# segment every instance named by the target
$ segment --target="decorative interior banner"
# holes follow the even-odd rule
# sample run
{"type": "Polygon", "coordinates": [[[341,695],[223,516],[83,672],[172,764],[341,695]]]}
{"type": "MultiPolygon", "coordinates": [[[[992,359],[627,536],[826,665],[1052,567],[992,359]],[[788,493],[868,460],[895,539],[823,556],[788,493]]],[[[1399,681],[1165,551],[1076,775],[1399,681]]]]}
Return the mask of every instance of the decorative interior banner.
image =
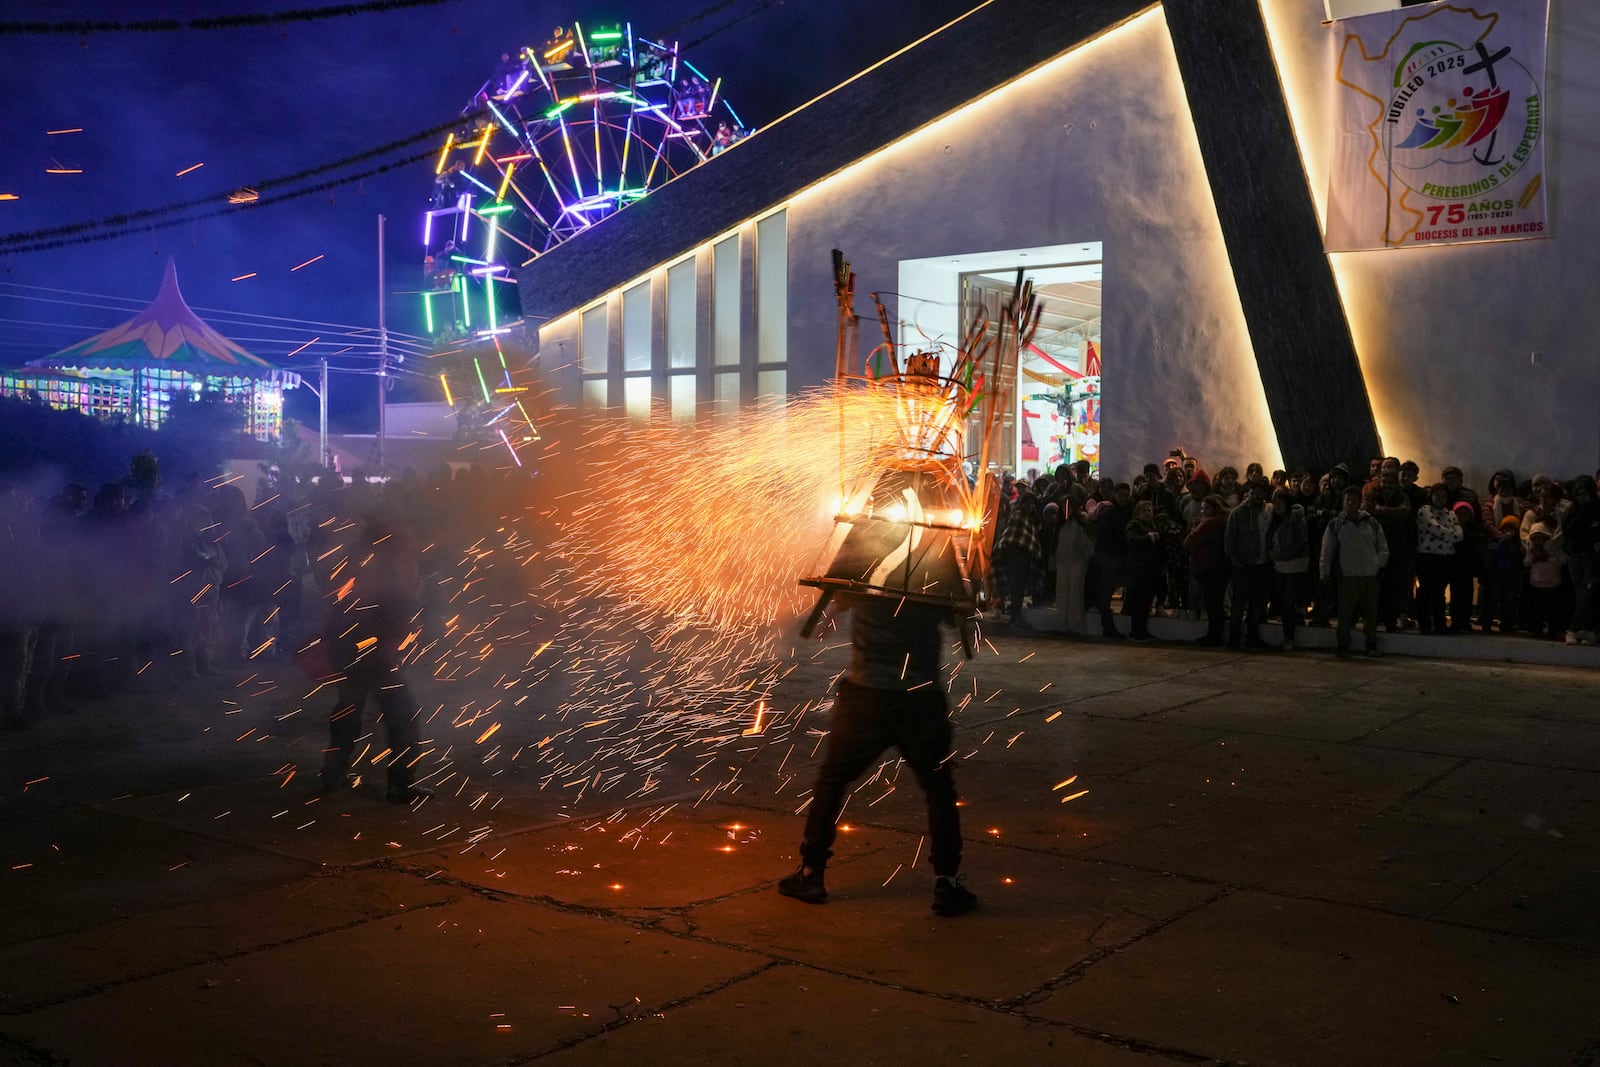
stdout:
{"type": "Polygon", "coordinates": [[[1337,60],[1326,243],[1328,251],[1392,248],[1547,236],[1543,143],[1544,93],[1548,0],[1486,0],[1470,6],[1444,2],[1357,17],[1331,27],[1337,60]]]}

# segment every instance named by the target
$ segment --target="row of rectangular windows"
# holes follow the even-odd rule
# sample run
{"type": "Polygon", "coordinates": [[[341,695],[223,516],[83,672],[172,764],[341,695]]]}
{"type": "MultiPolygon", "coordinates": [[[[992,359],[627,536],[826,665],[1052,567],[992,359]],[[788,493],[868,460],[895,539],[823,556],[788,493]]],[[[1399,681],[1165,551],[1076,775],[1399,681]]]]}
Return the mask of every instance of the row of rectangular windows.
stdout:
{"type": "Polygon", "coordinates": [[[584,408],[621,408],[631,417],[669,414],[676,422],[707,414],[727,414],[751,402],[780,403],[787,393],[787,248],[786,213],[780,210],[733,234],[712,243],[630,287],[614,292],[582,312],[578,334],[578,359],[584,408]],[[743,253],[753,251],[749,308],[753,320],[747,333],[743,253]],[[702,275],[709,284],[702,303],[702,275]]]}

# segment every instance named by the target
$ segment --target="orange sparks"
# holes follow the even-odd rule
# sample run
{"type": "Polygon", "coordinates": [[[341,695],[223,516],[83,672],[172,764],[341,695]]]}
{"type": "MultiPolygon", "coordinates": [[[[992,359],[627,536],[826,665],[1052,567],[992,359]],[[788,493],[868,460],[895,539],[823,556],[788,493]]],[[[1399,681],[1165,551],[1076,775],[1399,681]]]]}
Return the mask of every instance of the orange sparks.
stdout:
{"type": "Polygon", "coordinates": [[[1062,798],[1061,803],[1066,803],[1076,799],[1084,795],[1086,795],[1089,790],[1085,789],[1069,795],[1062,798]]]}
{"type": "Polygon", "coordinates": [[[180,178],[204,166],[204,162],[199,162],[177,172],[175,176],[180,178]]]}
{"type": "Polygon", "coordinates": [[[500,728],[501,724],[497,722],[489,726],[477,739],[476,743],[481,745],[496,733],[500,728]]]}
{"type": "Polygon", "coordinates": [[[291,268],[291,272],[295,272],[320,260],[325,258],[325,254],[319,254],[291,268]]]}
{"type": "Polygon", "coordinates": [[[64,128],[62,129],[50,130],[46,131],[47,135],[60,135],[84,132],[83,128],[64,128]]]}
{"type": "Polygon", "coordinates": [[[284,359],[289,359],[319,341],[321,336],[317,336],[293,350],[284,357],[284,359]]]}
{"type": "Polygon", "coordinates": [[[234,277],[230,281],[237,282],[258,276],[257,275],[256,271],[234,277]]]}
{"type": "Polygon", "coordinates": [[[1057,791],[1070,785],[1077,781],[1079,776],[1078,775],[1074,775],[1052,787],[1053,791],[1057,791]]]}
{"type": "Polygon", "coordinates": [[[16,200],[20,199],[16,194],[6,193],[0,193],[0,201],[16,200]]]}

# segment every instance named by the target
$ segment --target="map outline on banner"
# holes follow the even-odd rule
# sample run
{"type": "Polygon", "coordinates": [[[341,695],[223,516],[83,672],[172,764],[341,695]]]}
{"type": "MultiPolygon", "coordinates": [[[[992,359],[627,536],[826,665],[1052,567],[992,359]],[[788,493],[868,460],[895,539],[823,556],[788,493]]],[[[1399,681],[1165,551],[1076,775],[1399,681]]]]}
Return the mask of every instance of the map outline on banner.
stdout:
{"type": "Polygon", "coordinates": [[[1548,4],[1535,0],[1542,11],[1534,72],[1503,41],[1509,36],[1526,45],[1518,33],[1500,34],[1505,4],[1458,5],[1444,2],[1418,14],[1380,13],[1350,19],[1362,28],[1341,31],[1335,74],[1341,93],[1334,126],[1336,136],[1361,139],[1363,148],[1351,155],[1351,144],[1336,144],[1330,176],[1328,223],[1324,241],[1329,252],[1537,238],[1548,235],[1544,191],[1544,62],[1548,39],[1548,4]],[[1470,181],[1450,185],[1417,176],[1461,166],[1469,159],[1480,166],[1470,181]],[[1462,85],[1460,80],[1482,72],[1489,85],[1462,85]],[[1377,189],[1339,188],[1340,181],[1364,185],[1369,177],[1377,189]],[[1514,148],[1496,147],[1504,127],[1514,148]],[[1380,84],[1373,74],[1385,62],[1388,72],[1380,84]],[[1363,98],[1360,105],[1350,103],[1345,92],[1363,98]],[[1466,159],[1444,156],[1467,149],[1466,159]],[[1360,31],[1388,27],[1377,36],[1360,31]],[[1501,84],[1503,74],[1517,92],[1501,84]],[[1366,65],[1366,80],[1355,77],[1366,65]],[[1371,90],[1388,91],[1387,99],[1371,90]]]}

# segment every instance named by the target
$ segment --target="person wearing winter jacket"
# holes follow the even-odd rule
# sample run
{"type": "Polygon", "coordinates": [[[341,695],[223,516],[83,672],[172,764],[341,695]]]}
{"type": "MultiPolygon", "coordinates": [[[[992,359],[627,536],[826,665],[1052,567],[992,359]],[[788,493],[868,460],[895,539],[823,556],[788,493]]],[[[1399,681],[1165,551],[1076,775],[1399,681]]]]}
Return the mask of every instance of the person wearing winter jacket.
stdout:
{"type": "Polygon", "coordinates": [[[1322,538],[1319,572],[1324,583],[1335,582],[1337,591],[1338,620],[1336,640],[1339,657],[1346,658],[1350,655],[1351,635],[1356,615],[1361,614],[1366,651],[1369,656],[1379,654],[1377,635],[1377,609],[1378,577],[1389,558],[1389,550],[1381,525],[1361,507],[1362,490],[1350,485],[1342,494],[1343,509],[1329,521],[1322,538]]]}
{"type": "Polygon", "coordinates": [[[1458,517],[1449,504],[1449,493],[1442,484],[1434,486],[1430,492],[1429,503],[1419,509],[1416,516],[1417,546],[1416,566],[1419,584],[1417,609],[1419,629],[1425,635],[1437,633],[1441,636],[1451,632],[1446,622],[1445,593],[1454,574],[1457,550],[1464,536],[1458,517]]]}
{"type": "Polygon", "coordinates": [[[1207,633],[1196,640],[1197,645],[1223,645],[1224,601],[1230,574],[1230,564],[1225,553],[1225,518],[1228,510],[1221,497],[1211,493],[1203,500],[1199,520],[1185,537],[1184,546],[1190,556],[1190,574],[1199,585],[1207,623],[1207,633]]]}
{"type": "Polygon", "coordinates": [[[1600,501],[1597,497],[1596,482],[1593,477],[1586,475],[1577,478],[1573,484],[1572,504],[1559,521],[1574,598],[1574,607],[1567,635],[1569,643],[1595,644],[1595,586],[1597,553],[1600,549],[1600,501]]]}
{"type": "Polygon", "coordinates": [[[1225,551],[1232,568],[1233,602],[1228,638],[1229,648],[1240,648],[1242,634],[1244,646],[1254,648],[1268,648],[1260,633],[1268,596],[1271,590],[1273,570],[1266,537],[1272,515],[1266,507],[1266,481],[1251,481],[1245,488],[1243,501],[1229,513],[1225,529],[1225,551]]]}
{"type": "Polygon", "coordinates": [[[1271,519],[1267,534],[1268,553],[1272,563],[1275,597],[1280,613],[1283,637],[1282,648],[1287,651],[1293,649],[1296,629],[1303,620],[1306,578],[1309,568],[1309,541],[1304,508],[1294,500],[1295,494],[1286,488],[1277,490],[1273,495],[1271,519]]]}
{"type": "Polygon", "coordinates": [[[1065,514],[1057,536],[1055,556],[1056,578],[1055,606],[1060,618],[1059,629],[1062,633],[1081,637],[1086,634],[1085,609],[1085,583],[1090,560],[1094,550],[1094,539],[1085,505],[1087,497],[1083,496],[1077,500],[1069,498],[1064,504],[1065,514]]]}
{"type": "Polygon", "coordinates": [[[1148,622],[1155,593],[1161,579],[1163,562],[1162,535],[1156,524],[1153,506],[1149,500],[1142,500],[1134,505],[1133,517],[1125,526],[1127,549],[1127,609],[1132,619],[1130,637],[1137,642],[1154,640],[1148,629],[1148,622]]]}

